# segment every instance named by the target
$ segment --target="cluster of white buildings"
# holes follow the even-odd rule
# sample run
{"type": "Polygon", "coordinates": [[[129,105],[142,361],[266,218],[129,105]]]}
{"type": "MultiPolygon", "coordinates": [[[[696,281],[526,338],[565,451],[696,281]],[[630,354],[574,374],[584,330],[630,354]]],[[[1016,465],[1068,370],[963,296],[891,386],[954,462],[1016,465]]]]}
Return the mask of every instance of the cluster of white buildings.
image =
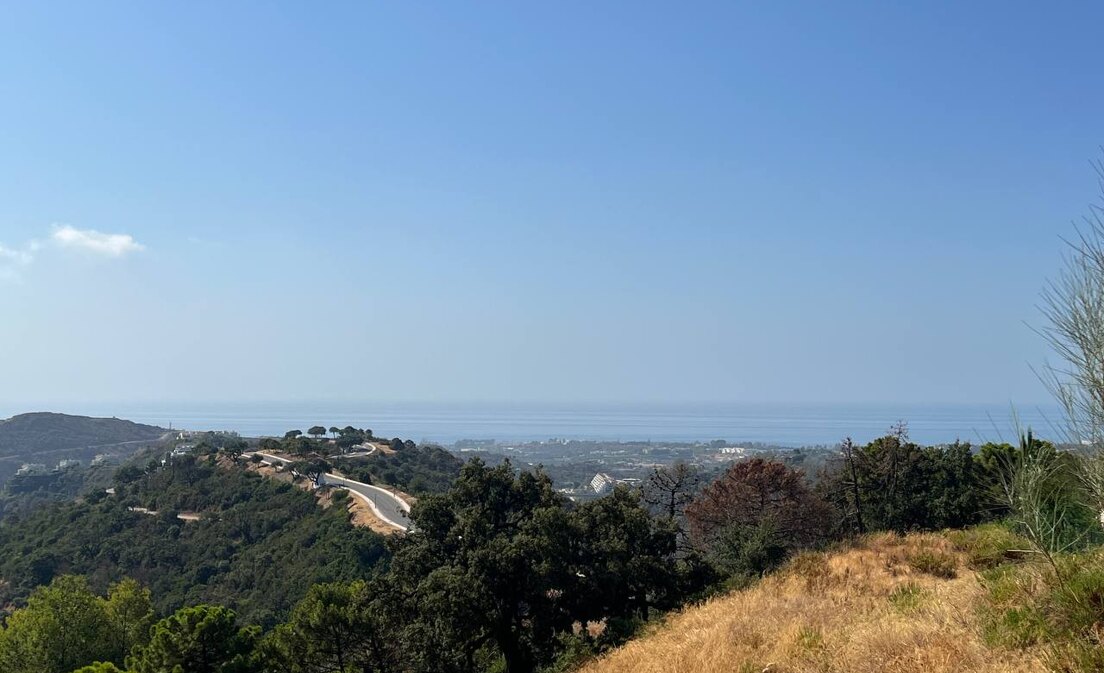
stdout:
{"type": "Polygon", "coordinates": [[[82,461],[77,459],[64,459],[59,461],[55,467],[51,469],[44,464],[38,463],[25,463],[15,472],[16,476],[43,476],[55,472],[60,472],[72,468],[78,468],[82,465],[82,461]]]}
{"type": "Polygon", "coordinates": [[[37,476],[47,474],[48,470],[45,464],[34,463],[36,464],[25,463],[16,471],[16,476],[37,476]]]}

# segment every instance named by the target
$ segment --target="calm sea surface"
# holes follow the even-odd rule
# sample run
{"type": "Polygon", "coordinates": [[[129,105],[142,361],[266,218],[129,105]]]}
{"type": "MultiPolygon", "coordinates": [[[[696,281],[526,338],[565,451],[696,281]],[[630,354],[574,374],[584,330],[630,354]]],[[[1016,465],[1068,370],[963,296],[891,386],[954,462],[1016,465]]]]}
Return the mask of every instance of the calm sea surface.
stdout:
{"type": "MultiPolygon", "coordinates": [[[[600,406],[337,403],[280,403],[168,405],[128,404],[107,408],[80,405],[55,410],[70,413],[117,417],[174,428],[234,430],[248,436],[279,435],[290,429],[305,430],[312,425],[370,427],[377,436],[409,438],[449,443],[461,439],[495,439],[508,442],[554,438],[663,441],[724,439],[733,442],[765,442],[794,446],[836,443],[847,436],[862,442],[881,435],[899,419],[907,422],[913,440],[923,443],[1012,439],[1017,435],[1011,405],[969,406],[878,405],[850,406],[806,405],[606,405],[600,406]]],[[[1020,426],[1033,428],[1038,436],[1054,437],[1060,416],[1056,409],[1047,407],[1019,407],[1014,410],[1020,426]]],[[[0,409],[4,417],[29,409],[0,409]]]]}

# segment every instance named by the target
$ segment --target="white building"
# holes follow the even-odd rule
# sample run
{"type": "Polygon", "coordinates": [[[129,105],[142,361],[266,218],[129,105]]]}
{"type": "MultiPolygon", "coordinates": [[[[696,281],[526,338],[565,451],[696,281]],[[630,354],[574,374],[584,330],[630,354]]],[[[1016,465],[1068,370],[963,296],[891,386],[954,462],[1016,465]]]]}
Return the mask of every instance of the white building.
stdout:
{"type": "Polygon", "coordinates": [[[597,473],[592,479],[590,483],[592,490],[599,495],[606,493],[612,490],[616,484],[616,480],[604,473],[597,473]]]}

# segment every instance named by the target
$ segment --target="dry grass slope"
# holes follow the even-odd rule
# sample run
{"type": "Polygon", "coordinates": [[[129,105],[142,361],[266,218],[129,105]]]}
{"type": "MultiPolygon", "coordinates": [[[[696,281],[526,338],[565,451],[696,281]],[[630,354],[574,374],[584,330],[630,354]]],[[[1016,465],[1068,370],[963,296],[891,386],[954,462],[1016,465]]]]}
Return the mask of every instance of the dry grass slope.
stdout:
{"type": "Polygon", "coordinates": [[[579,673],[813,673],[962,673],[1015,673],[1045,670],[1037,652],[993,649],[984,644],[977,621],[977,608],[985,593],[974,574],[944,535],[874,535],[853,548],[830,554],[807,554],[797,557],[784,570],[747,589],[687,609],[641,637],[586,665],[579,673]]]}

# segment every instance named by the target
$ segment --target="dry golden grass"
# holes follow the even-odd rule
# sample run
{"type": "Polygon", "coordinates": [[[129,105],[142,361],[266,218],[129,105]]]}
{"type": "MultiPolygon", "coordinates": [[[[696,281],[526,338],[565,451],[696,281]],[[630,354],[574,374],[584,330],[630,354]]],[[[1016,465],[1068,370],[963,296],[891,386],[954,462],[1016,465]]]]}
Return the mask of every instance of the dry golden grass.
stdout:
{"type": "Polygon", "coordinates": [[[884,534],[870,537],[855,547],[829,554],[805,554],[751,588],[689,608],[632,641],[583,667],[579,673],[814,673],[962,673],[1027,673],[1045,669],[1036,652],[991,649],[982,642],[976,616],[977,606],[984,593],[975,576],[945,537],[938,535],[899,536],[884,534]]]}
{"type": "Polygon", "coordinates": [[[376,448],[376,450],[383,454],[388,455],[394,454],[395,452],[388,443],[384,442],[370,442],[370,444],[376,448]]]}

